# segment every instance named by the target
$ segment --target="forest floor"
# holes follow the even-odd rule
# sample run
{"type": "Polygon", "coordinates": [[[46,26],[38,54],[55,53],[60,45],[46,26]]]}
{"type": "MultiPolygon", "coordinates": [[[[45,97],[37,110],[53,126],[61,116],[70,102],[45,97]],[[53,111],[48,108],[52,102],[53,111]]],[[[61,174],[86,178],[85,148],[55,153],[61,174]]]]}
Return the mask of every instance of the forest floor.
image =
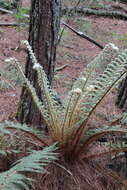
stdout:
{"type": "MultiPolygon", "coordinates": [[[[17,108],[20,97],[21,90],[20,81],[19,75],[4,61],[11,57],[16,57],[21,63],[24,68],[26,61],[26,53],[20,42],[28,39],[28,26],[24,27],[10,27],[0,26],[0,71],[1,75],[0,82],[0,122],[6,120],[14,120],[15,118],[17,108]]],[[[86,66],[101,50],[96,46],[88,41],[77,36],[76,34],[72,33],[69,29],[65,28],[60,44],[57,49],[56,69],[64,65],[68,65],[63,69],[55,73],[53,84],[54,88],[63,99],[67,96],[68,91],[71,89],[72,85],[75,80],[86,66]]],[[[109,42],[116,44],[120,48],[127,48],[127,22],[123,20],[93,16],[75,16],[69,19],[69,24],[76,29],[87,34],[104,46],[109,42]]],[[[117,94],[117,90],[113,90],[104,101],[94,116],[94,125],[102,124],[102,122],[107,122],[118,117],[121,112],[115,105],[115,101],[117,94]]],[[[17,19],[16,16],[8,14],[4,14],[0,11],[0,23],[17,23],[17,19]]],[[[28,6],[28,0],[23,1],[23,6],[26,7],[28,6]]],[[[62,19],[66,22],[66,17],[62,19]]],[[[61,24],[61,31],[63,26],[61,24]]]]}
{"type": "MultiPolygon", "coordinates": [[[[25,27],[14,27],[0,26],[0,122],[6,120],[10,120],[15,121],[15,118],[21,91],[20,77],[17,73],[14,68],[7,63],[7,59],[11,57],[16,57],[20,62],[23,68],[25,67],[26,59],[27,55],[25,49],[21,44],[21,40],[27,40],[29,29],[27,24],[25,27]]],[[[88,63],[98,55],[102,50],[90,42],[78,36],[71,31],[67,28],[65,28],[61,41],[61,42],[57,48],[56,69],[66,65],[66,67],[55,73],[53,81],[53,87],[57,92],[60,97],[64,100],[67,96],[68,92],[71,88],[75,80],[81,73],[86,67],[88,63]]],[[[127,21],[118,19],[103,17],[91,16],[74,16],[69,19],[69,25],[81,32],[85,33],[104,46],[108,43],[113,43],[120,48],[127,48],[127,21]]],[[[100,126],[116,119],[119,118],[122,112],[115,104],[118,89],[116,88],[107,96],[99,107],[94,114],[90,121],[89,126],[92,127],[100,126]]],[[[5,14],[0,11],[0,23],[14,23],[23,22],[24,20],[21,15],[15,15],[5,14]]],[[[29,7],[29,0],[23,0],[23,7],[29,7]]],[[[99,67],[99,72],[103,69],[103,65],[99,67]]],[[[62,31],[63,25],[61,24],[60,32],[62,31]]],[[[66,22],[67,18],[63,17],[64,22],[66,22]]],[[[68,0],[64,0],[68,2],[68,0]]],[[[108,6],[108,4],[105,5],[108,6]]]]}

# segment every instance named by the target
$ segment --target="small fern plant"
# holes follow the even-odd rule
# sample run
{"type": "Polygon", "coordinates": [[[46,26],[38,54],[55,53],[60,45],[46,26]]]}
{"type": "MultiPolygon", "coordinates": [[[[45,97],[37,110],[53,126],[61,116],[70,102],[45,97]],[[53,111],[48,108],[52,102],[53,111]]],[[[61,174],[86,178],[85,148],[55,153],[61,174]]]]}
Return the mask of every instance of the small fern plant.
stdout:
{"type": "MultiPolygon", "coordinates": [[[[5,171],[0,173],[0,189],[3,190],[20,190],[22,189],[27,190],[31,188],[29,187],[33,187],[34,189],[34,180],[31,178],[27,176],[29,175],[26,176],[24,172],[31,173],[43,173],[43,174],[47,173],[47,170],[45,168],[46,165],[53,161],[57,159],[57,154],[53,151],[56,151],[57,147],[55,143],[54,145],[46,147],[42,150],[43,149],[37,150],[32,149],[34,150],[25,151],[25,155],[28,155],[21,158],[14,163],[13,164],[11,168],[9,165],[9,169],[5,171]]],[[[12,133],[9,128],[4,127],[9,125],[9,126],[14,129],[19,130],[19,129],[25,132],[27,132],[27,134],[34,136],[35,130],[29,129],[30,128],[25,125],[22,125],[18,123],[16,124],[9,122],[5,122],[0,124],[0,134],[6,136],[6,137],[9,136],[11,137],[10,139],[12,140],[12,133]]],[[[10,154],[16,154],[20,153],[20,151],[11,149],[12,148],[14,148],[14,146],[10,147],[4,144],[4,148],[2,145],[0,148],[0,158],[2,158],[3,155],[4,159],[4,162],[10,154]]],[[[0,163],[1,163],[1,159],[0,159],[0,163]]]]}
{"type": "MultiPolygon", "coordinates": [[[[91,153],[90,148],[94,143],[96,148],[97,140],[105,135],[111,134],[116,135],[118,134],[125,135],[127,131],[126,127],[125,129],[121,128],[121,123],[117,124],[117,122],[109,123],[109,125],[89,128],[88,123],[91,117],[95,110],[101,103],[106,96],[110,93],[113,88],[117,86],[120,81],[126,76],[127,72],[127,50],[120,51],[116,46],[110,43],[104,49],[84,70],[79,77],[75,82],[65,102],[61,105],[57,100],[55,92],[51,88],[48,81],[47,77],[42,66],[38,63],[29,43],[26,41],[24,41],[30,55],[33,64],[33,68],[37,74],[38,80],[38,84],[40,88],[43,93],[44,101],[42,102],[37,95],[35,89],[30,82],[25,76],[18,61],[12,57],[10,61],[14,63],[18,69],[30,94],[32,97],[36,107],[41,114],[48,128],[49,134],[53,142],[58,142],[59,151],[61,154],[61,159],[64,166],[68,167],[66,170],[72,171],[72,178],[78,185],[85,184],[85,189],[94,189],[98,190],[103,189],[111,189],[115,188],[104,184],[102,180],[98,177],[99,173],[102,173],[102,175],[113,177],[115,178],[115,182],[126,185],[127,184],[117,176],[111,172],[106,172],[105,168],[101,169],[100,168],[97,163],[94,166],[93,161],[100,157],[101,158],[106,155],[115,153],[123,151],[127,151],[126,146],[111,148],[105,151],[98,153],[91,153]],[[103,65],[103,62],[107,62],[108,64],[102,74],[100,74],[96,78],[96,69],[100,61],[103,65]],[[89,177],[86,167],[87,162],[88,166],[92,159],[92,163],[90,166],[90,170],[94,172],[96,174],[93,179],[93,173],[89,177]],[[85,165],[80,168],[78,164],[83,165],[85,160],[85,165]],[[82,171],[83,167],[84,168],[85,178],[82,171]],[[75,171],[74,167],[77,167],[77,171],[75,171]],[[84,181],[80,181],[81,177],[84,181]],[[94,171],[97,170],[98,174],[94,171]],[[81,170],[79,173],[79,167],[81,170]]],[[[54,189],[61,189],[61,186],[57,185],[61,182],[58,182],[54,189]]],[[[64,184],[62,189],[67,189],[67,182],[64,187],[64,184]]],[[[42,140],[36,139],[41,143],[42,140]]],[[[10,125],[13,127],[16,125],[12,124],[10,125]]],[[[57,170],[56,174],[57,176],[59,172],[57,170]]],[[[47,185],[51,190],[50,185],[47,185]]],[[[9,122],[7,126],[10,126],[9,122]]],[[[53,188],[53,182],[49,181],[52,183],[53,188]]],[[[124,114],[124,119],[126,118],[124,114]]],[[[53,174],[55,175],[53,170],[53,174]]]]}

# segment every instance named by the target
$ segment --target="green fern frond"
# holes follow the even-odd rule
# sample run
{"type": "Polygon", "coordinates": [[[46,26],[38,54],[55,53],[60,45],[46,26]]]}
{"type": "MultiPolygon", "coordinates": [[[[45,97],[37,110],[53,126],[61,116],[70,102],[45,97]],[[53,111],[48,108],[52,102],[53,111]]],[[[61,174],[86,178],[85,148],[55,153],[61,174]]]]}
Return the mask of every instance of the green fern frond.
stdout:
{"type": "Polygon", "coordinates": [[[77,145],[77,140],[78,142],[80,138],[83,133],[84,129],[85,131],[86,125],[87,123],[90,118],[91,115],[95,109],[101,102],[105,97],[118,83],[120,81],[126,76],[127,58],[127,50],[125,50],[119,55],[108,65],[106,69],[93,84],[94,88],[93,90],[90,90],[90,96],[86,97],[82,95],[82,102],[83,102],[82,106],[84,109],[82,111],[82,118],[84,118],[84,119],[75,134],[73,142],[74,144],[76,143],[77,145]],[[86,101],[87,98],[87,105],[84,107],[84,104],[86,101]]]}
{"type": "Polygon", "coordinates": [[[17,165],[13,166],[13,170],[15,170],[15,169],[21,172],[21,171],[34,172],[44,172],[45,174],[46,170],[43,167],[49,163],[51,161],[56,160],[56,157],[58,154],[52,151],[58,150],[57,149],[57,147],[55,143],[54,145],[47,147],[42,150],[38,151],[34,150],[31,152],[29,156],[24,157],[16,162],[15,164],[17,165]]]}
{"type": "Polygon", "coordinates": [[[23,187],[25,190],[29,190],[29,185],[30,187],[33,183],[33,180],[32,180],[21,174],[17,173],[17,172],[10,169],[11,170],[1,173],[0,174],[0,189],[3,190],[10,190],[14,189],[17,190],[21,190],[23,187]]]}
{"type": "Polygon", "coordinates": [[[40,137],[39,139],[40,130],[39,132],[36,128],[36,130],[31,127],[27,126],[26,124],[16,123],[10,121],[6,121],[1,123],[0,124],[0,132],[3,134],[10,134],[11,136],[11,132],[9,130],[15,129],[16,130],[20,130],[24,132],[25,132],[26,136],[29,136],[33,141],[33,143],[37,142],[39,146],[40,143],[41,147],[43,145],[47,146],[47,145],[40,137]]]}
{"type": "Polygon", "coordinates": [[[116,126],[111,127],[105,126],[104,128],[100,128],[95,130],[91,130],[88,132],[86,132],[87,136],[85,134],[86,138],[87,139],[85,139],[83,144],[82,147],[79,152],[82,152],[88,148],[88,146],[103,136],[109,134],[118,134],[125,135],[127,133],[127,129],[121,129],[121,125],[116,126]]]}
{"type": "Polygon", "coordinates": [[[33,184],[33,180],[29,178],[22,174],[22,172],[26,172],[43,173],[47,172],[44,168],[47,164],[56,159],[57,154],[54,152],[52,151],[55,151],[57,149],[56,144],[53,145],[45,148],[45,149],[38,151],[31,151],[33,152],[29,155],[17,161],[13,167],[7,171],[2,173],[0,173],[0,189],[3,190],[10,190],[14,189],[17,190],[21,190],[22,188],[26,190],[29,190],[29,185],[31,185],[33,184]]]}
{"type": "Polygon", "coordinates": [[[6,156],[10,154],[16,154],[20,153],[20,151],[14,150],[0,150],[0,155],[5,156],[6,156]]]}
{"type": "Polygon", "coordinates": [[[81,87],[84,92],[86,88],[86,84],[88,86],[92,84],[96,77],[95,74],[96,76],[96,69],[99,67],[103,67],[101,66],[106,67],[110,62],[111,64],[111,60],[112,62],[114,58],[118,55],[119,51],[118,46],[117,48],[114,44],[111,43],[107,44],[100,54],[96,57],[95,58],[95,59],[90,62],[81,74],[80,78],[76,80],[76,81],[73,86],[73,88],[80,88],[81,84],[83,86],[81,87]],[[82,78],[86,79],[83,81],[81,81],[82,78]]]}

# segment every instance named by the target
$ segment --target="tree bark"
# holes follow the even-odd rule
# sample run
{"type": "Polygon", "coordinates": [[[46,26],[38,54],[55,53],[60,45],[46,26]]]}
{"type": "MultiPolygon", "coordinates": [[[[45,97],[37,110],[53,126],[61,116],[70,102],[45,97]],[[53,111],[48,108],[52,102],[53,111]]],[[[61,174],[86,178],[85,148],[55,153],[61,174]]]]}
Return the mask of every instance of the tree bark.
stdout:
{"type": "MultiPolygon", "coordinates": [[[[50,83],[52,82],[52,77],[54,72],[56,53],[56,48],[58,37],[58,33],[60,25],[60,9],[61,5],[60,0],[32,0],[31,3],[30,21],[29,36],[29,42],[33,50],[38,61],[43,67],[46,73],[50,83]]],[[[41,126],[43,122],[43,120],[37,110],[36,110],[32,99],[28,93],[27,88],[23,87],[19,106],[17,114],[17,119],[22,123],[33,124],[31,125],[41,126]]],[[[32,67],[32,63],[30,58],[28,54],[28,59],[26,65],[25,72],[26,76],[31,82],[35,88],[38,95],[43,102],[43,98],[42,93],[39,88],[37,82],[37,77],[36,73],[33,69],[32,67]]]]}
{"type": "Polygon", "coordinates": [[[116,102],[117,106],[127,112],[127,77],[120,83],[119,87],[118,94],[116,102]]]}

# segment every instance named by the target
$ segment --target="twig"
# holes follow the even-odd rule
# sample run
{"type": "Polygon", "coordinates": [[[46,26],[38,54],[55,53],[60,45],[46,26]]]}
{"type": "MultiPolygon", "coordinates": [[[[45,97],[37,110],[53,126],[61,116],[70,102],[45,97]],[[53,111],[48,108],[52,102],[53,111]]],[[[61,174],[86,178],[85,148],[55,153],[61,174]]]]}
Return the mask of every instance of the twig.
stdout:
{"type": "MultiPolygon", "coordinates": [[[[75,12],[81,1],[82,0],[78,0],[78,1],[74,7],[72,8],[74,9],[69,10],[68,15],[68,19],[67,17],[66,23],[69,23],[69,17],[70,19],[69,15],[71,15],[73,11],[75,12]]],[[[65,28],[65,26],[64,26],[60,34],[57,44],[60,44],[61,39],[63,35],[65,28]]]]}
{"type": "Polygon", "coordinates": [[[74,47],[61,44],[60,46],[66,48],[70,49],[74,49],[74,47]]]}
{"type": "Polygon", "coordinates": [[[63,25],[67,27],[76,34],[81,37],[91,42],[97,46],[101,49],[105,48],[104,47],[93,39],[85,34],[79,31],[77,31],[73,28],[67,24],[63,22],[62,23],[63,25]]]}
{"type": "Polygon", "coordinates": [[[61,71],[62,70],[68,66],[68,64],[66,64],[60,67],[55,69],[55,72],[61,71]]]}

